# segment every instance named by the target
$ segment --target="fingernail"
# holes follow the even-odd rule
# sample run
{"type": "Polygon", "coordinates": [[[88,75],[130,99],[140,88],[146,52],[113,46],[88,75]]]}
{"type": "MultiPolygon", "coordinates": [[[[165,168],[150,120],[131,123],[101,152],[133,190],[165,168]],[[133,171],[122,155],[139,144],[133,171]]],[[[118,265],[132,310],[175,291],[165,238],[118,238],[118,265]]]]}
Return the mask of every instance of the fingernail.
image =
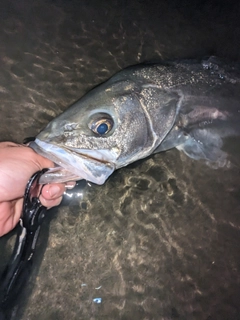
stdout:
{"type": "Polygon", "coordinates": [[[73,189],[75,187],[76,183],[77,182],[67,182],[65,185],[66,189],[73,189]]]}
{"type": "Polygon", "coordinates": [[[61,194],[61,190],[59,186],[57,185],[52,185],[49,190],[49,193],[52,198],[57,197],[55,196],[60,196],[61,194]]]}

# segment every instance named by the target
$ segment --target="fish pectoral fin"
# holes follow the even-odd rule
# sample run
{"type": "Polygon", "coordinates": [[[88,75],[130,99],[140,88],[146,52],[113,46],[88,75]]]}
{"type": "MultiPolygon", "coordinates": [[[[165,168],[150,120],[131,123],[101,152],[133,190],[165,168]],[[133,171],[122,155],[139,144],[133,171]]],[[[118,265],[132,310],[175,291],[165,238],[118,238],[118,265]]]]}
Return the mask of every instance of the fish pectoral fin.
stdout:
{"type": "Polygon", "coordinates": [[[188,138],[188,134],[185,133],[184,130],[176,125],[173,128],[167,135],[163,141],[160,144],[154,151],[153,153],[158,153],[160,152],[169,150],[185,143],[188,138]]]}
{"type": "Polygon", "coordinates": [[[227,153],[221,150],[223,143],[221,136],[213,131],[208,130],[204,129],[195,129],[190,132],[186,137],[185,135],[185,141],[177,146],[176,147],[177,149],[182,151],[191,158],[198,160],[202,159],[207,161],[207,164],[215,162],[214,167],[216,168],[225,166],[227,162],[227,153]]]}

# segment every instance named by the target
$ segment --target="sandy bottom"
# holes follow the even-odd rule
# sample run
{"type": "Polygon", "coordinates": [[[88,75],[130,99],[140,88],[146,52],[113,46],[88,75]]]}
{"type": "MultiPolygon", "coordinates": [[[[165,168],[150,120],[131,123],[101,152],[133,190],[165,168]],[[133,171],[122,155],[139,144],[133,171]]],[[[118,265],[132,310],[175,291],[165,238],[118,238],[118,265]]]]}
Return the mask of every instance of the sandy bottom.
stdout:
{"type": "MultiPolygon", "coordinates": [[[[103,187],[80,182],[73,191],[67,193],[61,206],[50,211],[42,227],[33,267],[32,277],[7,319],[18,320],[84,319],[157,320],[163,319],[206,320],[238,320],[240,312],[239,300],[240,292],[240,211],[239,160],[239,140],[229,141],[227,146],[231,153],[231,168],[214,170],[203,163],[192,160],[175,150],[156,155],[115,172],[103,187]],[[101,304],[94,303],[94,298],[101,298],[101,304]]],[[[237,5],[218,5],[211,3],[160,2],[151,5],[141,1],[130,3],[115,0],[97,7],[97,1],[82,1],[80,6],[77,1],[33,1],[27,0],[18,2],[6,0],[1,11],[1,21],[0,40],[2,44],[0,76],[1,100],[0,110],[1,114],[0,139],[21,142],[26,136],[34,136],[54,117],[91,88],[125,66],[148,60],[194,57],[213,54],[234,59],[239,58],[239,45],[240,31],[237,5]]],[[[8,235],[0,240],[2,269],[7,260],[14,238],[8,235]]]]}

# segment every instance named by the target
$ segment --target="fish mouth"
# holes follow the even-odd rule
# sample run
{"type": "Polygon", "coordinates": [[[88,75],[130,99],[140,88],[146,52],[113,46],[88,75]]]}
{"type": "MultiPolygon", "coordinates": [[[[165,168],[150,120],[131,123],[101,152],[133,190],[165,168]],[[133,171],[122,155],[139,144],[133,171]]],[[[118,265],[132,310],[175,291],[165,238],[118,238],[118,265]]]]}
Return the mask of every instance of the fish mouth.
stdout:
{"type": "Polygon", "coordinates": [[[40,155],[54,162],[58,166],[54,168],[51,168],[41,177],[39,182],[43,184],[55,182],[54,183],[80,180],[84,179],[100,185],[103,184],[115,169],[114,158],[115,160],[115,153],[108,150],[89,150],[85,149],[64,147],[49,143],[36,138],[34,142],[30,142],[29,146],[40,155]]]}

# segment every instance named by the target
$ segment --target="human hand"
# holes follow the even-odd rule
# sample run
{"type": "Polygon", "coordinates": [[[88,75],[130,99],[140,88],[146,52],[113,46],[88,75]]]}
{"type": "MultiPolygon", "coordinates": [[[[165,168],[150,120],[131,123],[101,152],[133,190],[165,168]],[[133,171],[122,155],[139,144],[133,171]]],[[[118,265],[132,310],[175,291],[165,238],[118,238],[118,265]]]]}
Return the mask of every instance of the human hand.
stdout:
{"type": "MultiPolygon", "coordinates": [[[[15,227],[19,220],[22,212],[23,198],[27,182],[34,173],[45,168],[55,167],[54,166],[53,162],[37,154],[30,148],[26,146],[17,144],[10,142],[1,142],[0,145],[0,236],[1,236],[7,233],[15,227]]],[[[41,203],[48,208],[59,205],[62,199],[62,195],[66,188],[66,184],[55,184],[57,183],[45,185],[42,189],[40,198],[41,203]]],[[[74,185],[74,183],[69,183],[69,185],[74,185]]]]}

